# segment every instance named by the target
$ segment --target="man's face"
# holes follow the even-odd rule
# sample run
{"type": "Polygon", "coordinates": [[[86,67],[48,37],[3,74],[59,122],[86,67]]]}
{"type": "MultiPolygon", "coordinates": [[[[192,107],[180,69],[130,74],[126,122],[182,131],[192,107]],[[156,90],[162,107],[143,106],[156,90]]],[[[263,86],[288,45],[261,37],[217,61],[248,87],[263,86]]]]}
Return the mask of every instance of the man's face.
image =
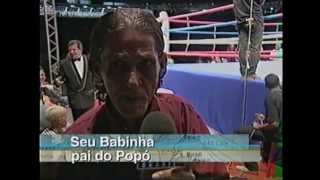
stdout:
{"type": "Polygon", "coordinates": [[[82,50],[79,48],[77,44],[72,44],[72,45],[68,47],[68,51],[71,58],[72,59],[76,59],[80,58],[82,54],[82,50]]]}
{"type": "Polygon", "coordinates": [[[162,62],[163,56],[159,59],[158,54],[156,51],[155,41],[153,37],[146,33],[133,30],[125,30],[125,31],[113,33],[112,36],[107,38],[109,46],[104,48],[102,55],[101,54],[102,62],[100,72],[109,97],[116,110],[126,119],[140,119],[144,116],[156,90],[158,83],[160,66],[159,61],[162,62]]]}

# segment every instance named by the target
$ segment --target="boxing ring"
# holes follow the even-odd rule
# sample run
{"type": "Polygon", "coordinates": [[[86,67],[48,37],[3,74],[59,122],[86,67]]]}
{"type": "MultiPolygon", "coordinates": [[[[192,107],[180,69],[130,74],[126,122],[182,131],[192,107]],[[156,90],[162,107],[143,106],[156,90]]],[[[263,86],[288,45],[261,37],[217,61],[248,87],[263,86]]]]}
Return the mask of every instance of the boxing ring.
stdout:
{"type": "MultiPolygon", "coordinates": [[[[211,58],[216,57],[224,57],[228,58],[233,57],[238,57],[238,51],[222,51],[216,50],[217,45],[234,45],[238,43],[238,33],[236,29],[236,21],[232,20],[225,22],[207,21],[203,21],[191,20],[191,18],[196,18],[201,15],[212,14],[233,9],[233,4],[228,5],[201,11],[177,16],[167,17],[168,22],[164,23],[167,27],[168,26],[176,24],[183,27],[174,28],[166,27],[163,28],[165,36],[165,41],[166,45],[170,50],[170,46],[175,45],[181,44],[186,45],[184,51],[172,51],[166,50],[167,54],[171,57],[191,57],[207,57],[211,58]],[[212,49],[209,51],[190,51],[189,49],[190,45],[211,45],[212,49]],[[175,34],[184,34],[187,38],[183,40],[176,40],[171,38],[175,34]],[[200,37],[192,38],[192,35],[199,35],[206,36],[210,35],[210,38],[198,38],[200,37]],[[224,30],[229,27],[228,31],[224,30]]],[[[272,22],[282,17],[282,12],[277,14],[269,15],[264,17],[265,22],[264,25],[266,30],[263,35],[263,40],[262,44],[282,44],[282,31],[280,31],[282,28],[282,22],[272,22]]],[[[260,52],[263,59],[271,58],[275,58],[275,57],[270,50],[260,52]]]]}
{"type": "MultiPolygon", "coordinates": [[[[172,90],[177,95],[182,97],[187,101],[191,103],[194,107],[207,122],[207,124],[222,133],[227,134],[233,133],[237,129],[243,126],[241,120],[242,106],[243,82],[240,78],[237,61],[232,63],[206,64],[170,64],[168,67],[168,71],[164,79],[163,87],[172,90]]],[[[249,126],[253,121],[254,117],[254,113],[259,112],[264,113],[264,100],[266,93],[266,89],[263,80],[256,80],[254,81],[248,81],[248,86],[246,110],[245,119],[246,117],[245,126],[249,126]]],[[[275,61],[271,62],[260,62],[257,71],[258,76],[264,78],[269,73],[276,73],[281,79],[282,75],[282,61],[275,61]]]]}
{"type": "MultiPolygon", "coordinates": [[[[191,103],[194,107],[206,121],[209,126],[224,134],[228,134],[232,133],[237,129],[248,126],[253,122],[255,113],[264,113],[264,99],[267,94],[263,79],[268,73],[276,73],[282,80],[282,55],[279,56],[278,50],[261,50],[261,60],[258,66],[257,75],[263,80],[247,81],[242,80],[240,75],[238,62],[229,62],[228,59],[238,59],[238,54],[237,50],[217,50],[216,47],[220,45],[236,45],[238,42],[238,33],[235,29],[236,21],[232,20],[225,22],[196,20],[197,16],[221,12],[233,9],[233,4],[196,12],[164,18],[168,22],[162,23],[169,27],[163,27],[165,43],[165,51],[168,55],[169,63],[173,63],[172,58],[195,58],[193,59],[206,58],[211,59],[212,63],[190,64],[169,64],[167,73],[164,79],[163,87],[171,90],[177,95],[182,97],[187,101],[191,103]],[[190,45],[210,45],[212,50],[200,51],[194,51],[190,50],[190,45]],[[171,47],[178,44],[185,45],[184,51],[172,51],[171,47]],[[171,34],[184,34],[187,39],[173,39],[171,34]],[[218,63],[217,58],[223,58],[227,59],[226,63],[218,63]],[[209,38],[193,38],[192,35],[202,35],[205,37],[212,36],[209,38]],[[173,24],[183,25],[186,27],[169,28],[173,24]],[[225,26],[230,26],[229,31],[218,29],[225,26]],[[245,104],[243,96],[246,91],[245,104]],[[243,88],[246,82],[246,90],[243,88]],[[244,120],[241,118],[244,113],[244,120]],[[244,104],[245,110],[243,108],[244,104]]],[[[282,22],[274,22],[282,17],[282,13],[265,16],[265,29],[262,44],[275,45],[282,45],[282,22]]]]}

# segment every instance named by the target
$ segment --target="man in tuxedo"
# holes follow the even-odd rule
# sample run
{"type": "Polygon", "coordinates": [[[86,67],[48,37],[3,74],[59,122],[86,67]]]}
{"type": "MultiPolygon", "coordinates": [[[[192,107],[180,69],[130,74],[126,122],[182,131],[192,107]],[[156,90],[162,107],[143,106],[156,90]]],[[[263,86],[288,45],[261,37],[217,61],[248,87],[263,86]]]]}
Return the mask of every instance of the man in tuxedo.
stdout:
{"type": "Polygon", "coordinates": [[[89,68],[88,63],[88,58],[82,54],[83,48],[81,41],[77,40],[71,40],[68,44],[68,53],[67,57],[60,62],[59,75],[56,79],[56,83],[61,86],[63,84],[63,92],[68,96],[69,104],[71,108],[73,116],[74,121],[93,106],[95,101],[94,90],[94,84],[93,75],[89,68]]]}

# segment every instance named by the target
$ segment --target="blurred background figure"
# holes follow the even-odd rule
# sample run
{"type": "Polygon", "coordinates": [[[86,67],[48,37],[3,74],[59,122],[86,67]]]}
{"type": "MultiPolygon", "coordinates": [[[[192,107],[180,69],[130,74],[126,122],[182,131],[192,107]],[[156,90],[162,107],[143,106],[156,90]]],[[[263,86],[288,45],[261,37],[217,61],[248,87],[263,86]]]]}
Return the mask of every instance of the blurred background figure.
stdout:
{"type": "Polygon", "coordinates": [[[40,65],[40,97],[42,101],[43,104],[45,104],[45,106],[50,106],[54,104],[65,106],[69,105],[66,97],[62,97],[61,93],[60,93],[58,88],[51,84],[47,81],[46,75],[43,68],[40,65]]]}
{"type": "MultiPolygon", "coordinates": [[[[231,44],[227,47],[227,51],[232,51],[236,52],[237,55],[239,53],[238,50],[237,46],[235,44],[231,44]]],[[[226,61],[231,62],[237,62],[240,60],[236,57],[231,57],[226,59],[228,60],[226,61]]]]}
{"type": "Polygon", "coordinates": [[[247,75],[248,79],[256,79],[256,71],[258,64],[260,60],[260,52],[262,44],[264,27],[263,23],[264,23],[263,11],[262,7],[264,4],[265,0],[233,0],[234,8],[234,12],[235,18],[237,22],[237,28],[239,32],[239,44],[240,68],[240,72],[242,77],[244,77],[246,73],[247,65],[248,60],[249,65],[249,69],[247,71],[247,75]],[[252,1],[252,18],[250,20],[251,2],[252,1]],[[249,34],[250,33],[250,46],[248,50],[248,42],[249,34]],[[251,23],[251,29],[249,27],[250,25],[249,20],[251,23]],[[249,53],[249,57],[247,58],[247,53],[249,53]],[[252,31],[249,32],[249,28],[252,31]]]}
{"type": "Polygon", "coordinates": [[[282,60],[283,51],[282,46],[282,44],[281,43],[277,43],[275,46],[275,49],[272,50],[270,54],[276,56],[270,60],[282,60]]]}
{"type": "Polygon", "coordinates": [[[52,135],[61,134],[64,132],[67,125],[67,111],[64,107],[56,105],[51,105],[46,111],[46,119],[48,123],[49,126],[44,129],[41,134],[44,135],[52,135]]]}
{"type": "MultiPolygon", "coordinates": [[[[167,53],[169,52],[169,22],[168,15],[166,11],[161,11],[159,14],[159,18],[158,16],[157,20],[161,25],[161,29],[163,33],[164,45],[164,52],[167,53]]],[[[167,56],[167,60],[169,64],[170,64],[174,63],[173,59],[169,56],[167,56]]]]}
{"type": "MultiPolygon", "coordinates": [[[[252,127],[246,128],[241,129],[236,131],[237,134],[249,134],[250,141],[263,141],[262,151],[261,153],[263,162],[266,163],[270,160],[270,155],[272,144],[274,144],[282,142],[282,98],[282,89],[280,85],[280,80],[278,76],[272,73],[265,76],[265,85],[268,91],[264,101],[265,107],[265,114],[259,113],[255,113],[255,120],[252,125],[252,127]]],[[[258,170],[258,164],[256,163],[246,162],[248,163],[244,163],[245,167],[238,166],[239,169],[245,169],[245,171],[254,171],[258,170]]]]}

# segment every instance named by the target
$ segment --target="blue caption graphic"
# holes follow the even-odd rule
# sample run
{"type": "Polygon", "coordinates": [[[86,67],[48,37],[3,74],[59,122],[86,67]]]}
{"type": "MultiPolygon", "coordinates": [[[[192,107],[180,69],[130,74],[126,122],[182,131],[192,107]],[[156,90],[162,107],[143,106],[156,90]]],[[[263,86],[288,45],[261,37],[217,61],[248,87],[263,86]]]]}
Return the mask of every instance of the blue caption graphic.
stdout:
{"type": "Polygon", "coordinates": [[[54,136],[40,135],[40,150],[69,150],[85,148],[86,149],[125,149],[136,150],[140,149],[169,150],[242,150],[259,148],[259,145],[249,145],[249,140],[247,135],[221,135],[217,136],[209,135],[160,135],[152,134],[154,135],[136,134],[131,135],[109,134],[102,135],[62,135],[54,136]]]}

